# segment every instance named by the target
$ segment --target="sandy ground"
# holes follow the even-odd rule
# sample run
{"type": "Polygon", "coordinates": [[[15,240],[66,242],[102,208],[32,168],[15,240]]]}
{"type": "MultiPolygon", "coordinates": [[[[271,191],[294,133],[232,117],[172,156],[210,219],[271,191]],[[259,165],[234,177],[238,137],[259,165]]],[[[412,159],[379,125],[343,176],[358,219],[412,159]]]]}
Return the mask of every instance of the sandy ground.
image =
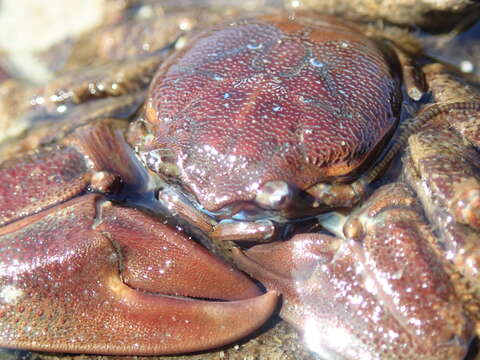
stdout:
{"type": "Polygon", "coordinates": [[[41,0],[0,0],[0,51],[9,54],[9,63],[4,65],[28,78],[41,82],[49,77],[49,71],[41,65],[37,58],[36,53],[46,50],[52,44],[70,36],[74,36],[100,23],[105,10],[104,0],[48,0],[48,6],[41,0]]]}

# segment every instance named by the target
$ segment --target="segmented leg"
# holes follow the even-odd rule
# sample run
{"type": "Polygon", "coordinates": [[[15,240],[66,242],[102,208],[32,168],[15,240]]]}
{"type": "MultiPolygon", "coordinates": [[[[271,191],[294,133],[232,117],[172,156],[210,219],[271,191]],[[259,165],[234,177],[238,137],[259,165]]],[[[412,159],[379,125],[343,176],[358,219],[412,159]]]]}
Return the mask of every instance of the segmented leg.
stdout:
{"type": "Polygon", "coordinates": [[[344,240],[321,234],[300,234],[285,242],[258,245],[242,253],[237,249],[234,255],[237,265],[259,280],[269,289],[275,289],[283,295],[283,305],[280,315],[304,332],[305,342],[325,358],[362,359],[377,353],[379,359],[463,359],[474,331],[472,323],[464,312],[459,298],[450,280],[445,261],[437,254],[434,246],[430,243],[434,238],[428,224],[424,221],[420,207],[412,192],[404,184],[391,184],[378,190],[371,199],[351,216],[349,228],[356,227],[356,238],[344,240]]]}

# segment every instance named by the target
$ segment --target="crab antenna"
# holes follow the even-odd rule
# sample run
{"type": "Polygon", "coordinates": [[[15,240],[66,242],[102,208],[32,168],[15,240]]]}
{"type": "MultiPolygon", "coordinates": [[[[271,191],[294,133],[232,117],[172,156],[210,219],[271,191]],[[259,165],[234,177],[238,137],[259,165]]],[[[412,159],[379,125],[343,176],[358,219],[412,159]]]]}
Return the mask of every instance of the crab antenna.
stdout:
{"type": "Polygon", "coordinates": [[[453,110],[460,110],[467,111],[471,110],[480,111],[480,102],[474,101],[469,102],[456,102],[441,104],[434,104],[422,113],[421,115],[407,119],[403,123],[399,125],[399,129],[397,137],[392,145],[380,162],[379,162],[366,174],[360,177],[355,183],[366,184],[370,183],[383,171],[400,149],[405,146],[411,134],[415,132],[426,123],[442,113],[447,113],[453,110]]]}

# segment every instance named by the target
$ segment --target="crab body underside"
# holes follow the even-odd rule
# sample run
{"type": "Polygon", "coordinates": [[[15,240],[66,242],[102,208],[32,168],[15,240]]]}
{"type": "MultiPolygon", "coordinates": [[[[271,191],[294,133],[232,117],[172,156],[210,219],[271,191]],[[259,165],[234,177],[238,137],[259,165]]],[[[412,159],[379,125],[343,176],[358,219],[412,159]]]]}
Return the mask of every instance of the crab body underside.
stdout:
{"type": "Polygon", "coordinates": [[[480,211],[479,156],[480,139],[478,93],[462,82],[463,94],[449,92],[446,83],[462,83],[432,64],[422,70],[435,103],[421,104],[417,117],[429,120],[407,138],[399,173],[386,171],[391,183],[378,188],[341,223],[344,227],[306,233],[299,230],[289,239],[254,246],[244,252],[234,246],[221,260],[158,215],[159,208],[191,225],[192,232],[212,241],[211,248],[219,252],[226,240],[272,241],[291,220],[355,205],[368,191],[363,174],[373,170],[388,141],[404,141],[394,135],[401,114],[402,92],[398,72],[408,73],[405,63],[350,26],[330,17],[271,15],[215,27],[196,36],[189,45],[165,60],[162,50],[113,70],[113,77],[99,79],[95,70],[85,76],[91,90],[85,94],[79,85],[67,96],[62,79],[41,89],[45,98],[54,92],[53,104],[40,104],[28,113],[32,118],[45,117],[22,144],[24,152],[14,156],[2,147],[4,160],[0,167],[0,336],[1,346],[46,351],[103,354],[172,354],[211,349],[242,338],[261,326],[275,311],[279,295],[283,296],[280,315],[304,333],[308,346],[327,358],[463,359],[474,334],[477,315],[480,211]],[[48,131],[51,108],[68,101],[68,112],[48,131]],[[144,98],[144,90],[159,64],[140,117],[128,127],[127,121],[144,98]],[[264,294],[239,268],[264,285],[268,292],[264,294]],[[76,110],[85,106],[87,115],[76,110]]]}

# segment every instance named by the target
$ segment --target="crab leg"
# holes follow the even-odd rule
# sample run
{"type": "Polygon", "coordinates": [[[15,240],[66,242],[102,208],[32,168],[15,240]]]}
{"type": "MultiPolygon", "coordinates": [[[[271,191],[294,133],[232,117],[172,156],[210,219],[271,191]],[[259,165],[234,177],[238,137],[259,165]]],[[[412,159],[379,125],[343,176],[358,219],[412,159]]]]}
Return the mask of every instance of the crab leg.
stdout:
{"type": "Polygon", "coordinates": [[[428,242],[433,237],[428,227],[422,220],[419,209],[410,191],[403,185],[393,184],[381,189],[374,198],[352,216],[349,228],[355,239],[343,240],[322,234],[298,234],[288,242],[258,245],[243,253],[237,250],[234,255],[237,265],[261,281],[269,289],[274,289],[282,293],[284,300],[280,315],[304,332],[305,340],[310,347],[324,357],[330,359],[366,359],[377,353],[379,359],[463,359],[473,332],[472,323],[468,320],[440,259],[428,242]]]}
{"type": "Polygon", "coordinates": [[[144,182],[144,176],[131,158],[121,134],[122,128],[127,125],[119,121],[107,119],[77,129],[61,144],[42,148],[37,151],[24,154],[0,164],[0,226],[18,219],[38,212],[46,208],[67,200],[82,193],[89,187],[98,191],[108,192],[115,179],[121,177],[123,181],[133,185],[135,176],[137,182],[144,182]]]}
{"type": "Polygon", "coordinates": [[[62,147],[64,148],[44,149],[37,153],[27,155],[2,163],[0,167],[0,225],[4,224],[21,217],[37,212],[50,205],[67,200],[84,190],[90,182],[91,176],[87,169],[83,156],[75,149],[71,147],[62,147]]]}
{"type": "MultiPolygon", "coordinates": [[[[96,195],[88,195],[70,201],[4,227],[0,234],[0,346],[46,351],[107,354],[167,354],[202,350],[226,344],[244,336],[261,325],[274,311],[277,296],[272,292],[241,301],[223,302],[204,301],[159,295],[154,287],[143,289],[141,281],[130,286],[123,281],[123,276],[131,279],[128,268],[137,261],[136,256],[142,254],[142,245],[153,244],[156,232],[160,245],[150,250],[150,259],[161,258],[164,225],[157,221],[153,230],[153,218],[146,219],[135,215],[133,210],[113,210],[109,203],[103,204],[103,212],[99,217],[97,208],[102,208],[96,195]],[[135,226],[135,221],[151,227],[144,232],[145,244],[138,234],[135,239],[128,238],[135,226]],[[111,235],[115,230],[126,231],[119,236],[111,235]]],[[[188,239],[177,235],[175,240],[168,239],[165,244],[175,260],[176,250],[188,248],[190,253],[182,254],[178,264],[191,265],[192,272],[197,272],[200,284],[204,276],[209,286],[223,286],[226,279],[242,282],[241,277],[227,266],[223,265],[194,246],[182,245],[188,239]],[[213,261],[218,270],[210,271],[209,267],[199,267],[203,261],[213,261]],[[221,271],[227,274],[220,279],[214,277],[221,271]]],[[[162,281],[173,282],[187,271],[172,267],[171,272],[162,281]]],[[[256,292],[247,290],[248,286],[240,285],[249,297],[256,292]]],[[[228,290],[226,297],[239,298],[228,290]]],[[[154,261],[152,269],[159,269],[154,261]]]]}
{"type": "Polygon", "coordinates": [[[478,173],[480,166],[477,150],[458,135],[445,128],[438,127],[423,130],[409,139],[410,149],[406,168],[408,181],[415,188],[426,210],[427,216],[438,229],[441,241],[447,252],[447,257],[457,265],[461,273],[468,278],[478,295],[479,290],[477,285],[480,269],[479,241],[480,219],[480,180],[478,173]]]}

